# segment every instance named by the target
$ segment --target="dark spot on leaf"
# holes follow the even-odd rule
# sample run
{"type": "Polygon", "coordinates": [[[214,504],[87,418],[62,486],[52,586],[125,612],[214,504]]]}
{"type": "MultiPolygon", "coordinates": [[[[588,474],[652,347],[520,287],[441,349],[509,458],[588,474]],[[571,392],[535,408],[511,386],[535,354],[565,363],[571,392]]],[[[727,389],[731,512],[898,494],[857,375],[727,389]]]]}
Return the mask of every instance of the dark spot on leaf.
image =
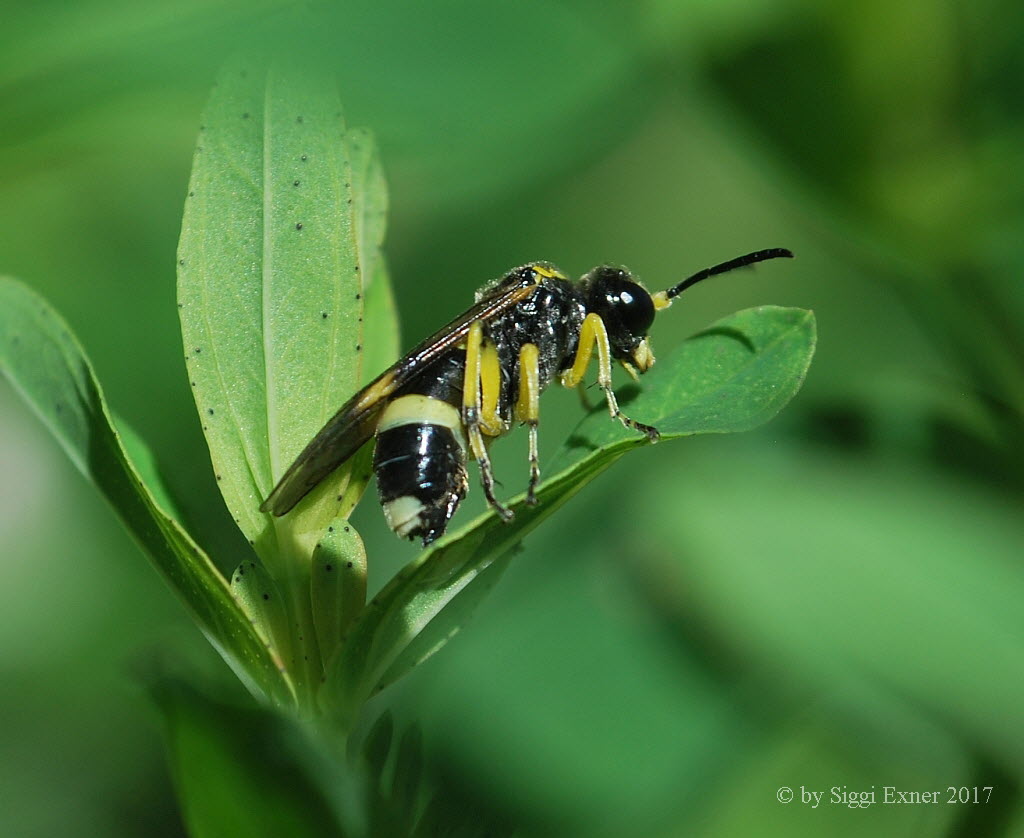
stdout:
{"type": "Polygon", "coordinates": [[[330,572],[333,570],[333,566],[331,564],[327,564],[326,566],[325,564],[325,571],[330,572]]]}
{"type": "Polygon", "coordinates": [[[359,264],[354,266],[354,271],[359,272],[360,268],[359,264]]]}
{"type": "Polygon", "coordinates": [[[239,571],[238,571],[240,575],[244,575],[245,571],[244,570],[244,565],[243,565],[239,567],[239,571]]]}
{"type": "Polygon", "coordinates": [[[346,189],[350,189],[351,187],[351,183],[346,183],[345,186],[346,189]]]}
{"type": "Polygon", "coordinates": [[[185,260],[184,259],[180,259],[179,258],[178,263],[180,266],[184,266],[185,262],[185,260]]]}
{"type": "Polygon", "coordinates": [[[198,153],[202,152],[203,151],[203,147],[201,146],[197,146],[196,151],[198,153]]]}
{"type": "Polygon", "coordinates": [[[353,563],[354,562],[348,561],[346,566],[348,567],[346,568],[351,568],[353,567],[353,563]]]}
{"type": "Polygon", "coordinates": [[[344,532],[348,532],[350,531],[350,527],[346,525],[346,526],[343,527],[344,532]]]}
{"type": "Polygon", "coordinates": [[[211,408],[207,411],[210,416],[214,415],[214,409],[211,408]]]}
{"type": "Polygon", "coordinates": [[[355,350],[358,352],[359,351],[361,351],[361,344],[356,344],[355,350]]]}
{"type": "Polygon", "coordinates": [[[200,354],[201,352],[201,347],[196,347],[194,350],[195,354],[200,354]]]}
{"type": "Polygon", "coordinates": [[[323,319],[327,319],[328,317],[328,313],[326,312],[322,312],[321,315],[323,319]]]}
{"type": "Polygon", "coordinates": [[[356,301],[361,299],[361,293],[357,293],[355,296],[356,301]]]}
{"type": "Polygon", "coordinates": [[[352,204],[352,199],[350,198],[348,198],[346,202],[348,204],[352,204]]]}
{"type": "Polygon", "coordinates": [[[184,307],[184,304],[179,302],[176,306],[180,309],[184,307]]]}
{"type": "Polygon", "coordinates": [[[343,495],[339,494],[338,496],[337,494],[336,500],[339,502],[343,500],[343,495]]]}
{"type": "Polygon", "coordinates": [[[194,191],[190,191],[189,193],[189,197],[194,197],[195,193],[194,191]]]}
{"type": "Polygon", "coordinates": [[[196,386],[196,382],[195,381],[191,381],[190,383],[192,387],[194,387],[196,386]]]}
{"type": "Polygon", "coordinates": [[[328,528],[328,532],[333,532],[334,530],[333,526],[329,526],[328,528]]]}
{"type": "Polygon", "coordinates": [[[303,226],[302,222],[298,222],[297,224],[296,222],[295,229],[298,230],[302,230],[303,226]]]}
{"type": "Polygon", "coordinates": [[[300,124],[304,121],[302,116],[298,116],[296,120],[296,122],[300,124]]]}
{"type": "Polygon", "coordinates": [[[262,598],[266,601],[270,599],[269,593],[263,593],[262,598]]]}
{"type": "Polygon", "coordinates": [[[255,569],[256,565],[257,564],[253,561],[250,562],[250,567],[254,569],[255,569]]]}
{"type": "Polygon", "coordinates": [[[297,187],[300,185],[300,181],[298,180],[293,181],[293,187],[297,187]]]}
{"type": "Polygon", "coordinates": [[[217,481],[221,481],[223,478],[221,474],[216,474],[216,479],[217,481]]]}
{"type": "Polygon", "coordinates": [[[306,154],[302,154],[300,157],[300,160],[304,162],[307,161],[308,158],[306,154]]]}
{"type": "Polygon", "coordinates": [[[250,114],[248,112],[244,112],[242,115],[243,120],[244,119],[248,119],[250,118],[250,114]]]}

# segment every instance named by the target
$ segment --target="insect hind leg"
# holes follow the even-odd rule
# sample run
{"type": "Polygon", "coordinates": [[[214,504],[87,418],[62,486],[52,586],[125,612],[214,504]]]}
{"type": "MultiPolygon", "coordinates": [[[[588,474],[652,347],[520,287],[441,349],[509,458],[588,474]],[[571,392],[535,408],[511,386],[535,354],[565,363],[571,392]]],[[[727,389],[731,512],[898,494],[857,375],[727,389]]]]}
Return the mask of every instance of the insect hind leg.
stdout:
{"type": "Polygon", "coordinates": [[[471,452],[478,462],[484,494],[488,503],[505,522],[510,521],[515,514],[497,499],[494,491],[495,483],[493,472],[483,435],[484,426],[493,437],[500,432],[492,406],[497,404],[499,394],[492,389],[500,386],[500,368],[494,376],[497,353],[485,352],[481,322],[477,321],[470,327],[466,344],[466,364],[463,395],[463,420],[471,452]],[[483,417],[485,403],[489,408],[483,417]],[[483,369],[486,362],[487,369],[483,369]]]}

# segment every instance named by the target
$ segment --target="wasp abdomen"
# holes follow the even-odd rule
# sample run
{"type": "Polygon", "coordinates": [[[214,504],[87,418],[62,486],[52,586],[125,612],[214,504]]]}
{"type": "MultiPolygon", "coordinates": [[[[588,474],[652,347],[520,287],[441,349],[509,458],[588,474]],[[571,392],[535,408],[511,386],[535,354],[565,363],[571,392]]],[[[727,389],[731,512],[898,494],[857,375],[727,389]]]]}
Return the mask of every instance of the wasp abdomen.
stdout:
{"type": "Polygon", "coordinates": [[[425,546],[441,535],[467,490],[466,447],[459,410],[445,401],[428,395],[410,394],[401,396],[388,404],[378,424],[374,463],[380,500],[389,526],[400,538],[420,538],[425,546]]]}

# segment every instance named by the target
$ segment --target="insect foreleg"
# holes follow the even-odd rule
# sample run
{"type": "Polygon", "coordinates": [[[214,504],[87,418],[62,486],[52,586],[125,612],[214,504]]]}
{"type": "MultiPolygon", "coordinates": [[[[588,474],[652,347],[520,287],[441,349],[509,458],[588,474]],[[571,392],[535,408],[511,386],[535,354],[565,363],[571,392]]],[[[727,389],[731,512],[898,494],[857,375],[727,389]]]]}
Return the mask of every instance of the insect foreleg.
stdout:
{"type": "Polygon", "coordinates": [[[486,361],[487,372],[483,373],[486,352],[483,343],[482,324],[478,321],[473,323],[467,335],[466,348],[466,364],[463,394],[463,419],[472,455],[478,460],[481,476],[481,481],[486,499],[504,520],[510,520],[513,516],[512,511],[499,502],[495,496],[493,472],[483,437],[484,430],[491,430],[494,420],[501,421],[495,413],[500,393],[500,367],[495,382],[492,368],[497,359],[495,352],[493,361],[488,357],[486,361]],[[483,424],[486,405],[488,425],[483,424]]]}
{"type": "Polygon", "coordinates": [[[659,438],[658,431],[653,427],[638,422],[623,414],[619,408],[612,386],[612,366],[611,349],[605,324],[599,315],[592,312],[583,321],[576,354],[572,366],[562,374],[561,381],[564,386],[572,388],[577,386],[583,379],[595,346],[598,354],[598,384],[604,393],[611,417],[617,419],[625,426],[646,434],[652,442],[659,438]]]}

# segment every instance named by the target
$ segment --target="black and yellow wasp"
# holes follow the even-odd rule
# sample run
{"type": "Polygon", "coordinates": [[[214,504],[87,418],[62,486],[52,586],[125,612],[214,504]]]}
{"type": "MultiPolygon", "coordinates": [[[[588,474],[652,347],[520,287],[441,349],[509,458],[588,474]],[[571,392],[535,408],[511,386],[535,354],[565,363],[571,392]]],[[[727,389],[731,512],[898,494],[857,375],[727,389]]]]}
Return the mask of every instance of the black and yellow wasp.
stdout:
{"type": "Polygon", "coordinates": [[[504,520],[513,513],[496,499],[488,443],[509,431],[514,420],[525,422],[529,431],[529,479],[526,502],[533,505],[540,476],[537,442],[540,394],[557,374],[565,387],[576,387],[582,380],[596,348],[598,361],[597,382],[605,396],[611,417],[656,441],[658,431],[622,414],[612,388],[612,361],[618,361],[634,379],[655,363],[647,334],[657,311],[667,308],[680,293],[703,279],[765,260],[793,256],[788,250],[776,248],[757,251],[700,271],[667,290],[649,294],[624,267],[598,266],[574,284],[549,263],[532,263],[513,270],[480,290],[472,307],[416,347],[345,403],[300,454],[260,508],[279,516],[286,514],[308,493],[376,434],[374,465],[380,499],[389,527],[400,537],[421,539],[424,546],[441,536],[467,491],[466,454],[478,461],[485,498],[504,520]]]}

